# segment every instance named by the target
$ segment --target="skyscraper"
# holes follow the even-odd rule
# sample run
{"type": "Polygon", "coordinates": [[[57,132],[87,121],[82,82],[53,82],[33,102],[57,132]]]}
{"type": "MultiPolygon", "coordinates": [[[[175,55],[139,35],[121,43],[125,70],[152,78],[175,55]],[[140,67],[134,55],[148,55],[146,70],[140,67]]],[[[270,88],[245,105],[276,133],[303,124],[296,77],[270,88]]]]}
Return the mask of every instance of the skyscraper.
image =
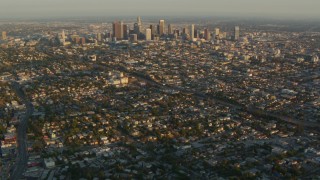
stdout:
{"type": "Polygon", "coordinates": [[[173,34],[172,25],[170,23],[168,26],[168,34],[171,35],[173,34]]]}
{"type": "Polygon", "coordinates": [[[146,29],[146,41],[151,41],[152,37],[152,33],[151,29],[147,28],[149,29],[146,29]]]}
{"type": "Polygon", "coordinates": [[[128,26],[127,25],[123,25],[123,39],[127,40],[128,38],[128,26]]]}
{"type": "Polygon", "coordinates": [[[118,39],[123,39],[124,35],[123,29],[124,30],[123,26],[123,22],[115,21],[113,24],[113,37],[117,38],[118,39]]]}
{"type": "Polygon", "coordinates": [[[138,22],[134,23],[134,33],[138,35],[139,36],[142,31],[142,23],[140,15],[138,18],[137,16],[137,21],[138,22]]]}
{"type": "Polygon", "coordinates": [[[161,36],[165,34],[165,21],[164,20],[160,20],[159,23],[159,35],[161,36]]]}
{"type": "Polygon", "coordinates": [[[63,29],[61,35],[62,39],[65,39],[66,38],[66,34],[65,33],[63,29]]]}
{"type": "Polygon", "coordinates": [[[200,30],[199,32],[196,28],[194,31],[194,38],[197,39],[199,38],[200,30]]]}
{"type": "Polygon", "coordinates": [[[176,28],[173,32],[173,34],[177,34],[179,36],[180,35],[180,31],[177,29],[176,28]]]}
{"type": "Polygon", "coordinates": [[[62,30],[62,34],[61,35],[62,39],[66,40],[65,39],[65,32],[66,31],[62,30]]]}
{"type": "Polygon", "coordinates": [[[66,31],[62,30],[61,34],[58,34],[58,37],[61,44],[63,44],[67,41],[65,41],[66,39],[65,32],[66,31]]]}
{"type": "Polygon", "coordinates": [[[142,30],[142,23],[140,15],[138,18],[137,16],[137,22],[139,29],[139,34],[142,30]]]}
{"type": "Polygon", "coordinates": [[[239,26],[235,26],[234,33],[234,40],[238,40],[240,36],[240,27],[239,26]]]}
{"type": "Polygon", "coordinates": [[[138,24],[139,23],[134,23],[134,33],[136,34],[140,34],[140,28],[138,24]]]}
{"type": "Polygon", "coordinates": [[[185,27],[185,29],[184,27],[182,33],[186,35],[190,33],[189,32],[188,28],[185,27]]]}
{"type": "Polygon", "coordinates": [[[190,30],[190,37],[191,41],[194,41],[195,28],[194,24],[192,24],[190,30]]]}
{"type": "Polygon", "coordinates": [[[211,40],[211,36],[210,31],[206,28],[204,31],[204,37],[207,41],[211,40]]]}
{"type": "Polygon", "coordinates": [[[219,28],[215,28],[215,33],[214,34],[215,36],[219,36],[220,34],[220,29],[219,28]]]}
{"type": "Polygon", "coordinates": [[[7,35],[6,31],[3,31],[2,34],[2,40],[6,40],[7,39],[7,35]]]}
{"type": "Polygon", "coordinates": [[[155,34],[159,35],[160,33],[160,27],[159,23],[156,27],[157,32],[156,30],[157,33],[155,34]]]}
{"type": "Polygon", "coordinates": [[[124,39],[124,25],[122,20],[120,23],[120,39],[124,39]]]}
{"type": "Polygon", "coordinates": [[[157,34],[155,25],[150,25],[151,32],[152,36],[156,35],[157,34]]]}
{"type": "Polygon", "coordinates": [[[98,41],[102,41],[102,37],[101,33],[97,33],[97,39],[98,41]]]}

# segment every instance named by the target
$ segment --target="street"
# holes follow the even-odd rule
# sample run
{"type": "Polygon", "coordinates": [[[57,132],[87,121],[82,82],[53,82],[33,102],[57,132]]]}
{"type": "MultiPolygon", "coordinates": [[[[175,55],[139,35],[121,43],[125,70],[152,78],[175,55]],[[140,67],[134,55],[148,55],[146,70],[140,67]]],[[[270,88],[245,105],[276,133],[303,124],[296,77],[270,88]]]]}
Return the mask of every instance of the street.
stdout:
{"type": "Polygon", "coordinates": [[[32,103],[28,100],[19,83],[17,82],[12,82],[12,86],[17,95],[20,99],[25,105],[26,107],[26,111],[25,116],[20,118],[20,122],[17,128],[17,146],[18,144],[16,163],[15,161],[14,169],[11,175],[11,179],[16,180],[16,179],[20,179],[27,165],[28,156],[27,151],[27,130],[28,120],[32,114],[34,109],[32,103]]]}

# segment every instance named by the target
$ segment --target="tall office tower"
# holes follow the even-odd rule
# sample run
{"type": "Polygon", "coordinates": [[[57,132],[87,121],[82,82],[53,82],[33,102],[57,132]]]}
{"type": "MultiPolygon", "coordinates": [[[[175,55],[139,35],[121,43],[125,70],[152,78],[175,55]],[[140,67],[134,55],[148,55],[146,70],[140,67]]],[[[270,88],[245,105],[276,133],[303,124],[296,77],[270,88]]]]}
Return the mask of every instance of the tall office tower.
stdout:
{"type": "Polygon", "coordinates": [[[179,36],[180,35],[180,31],[176,29],[173,31],[173,34],[177,34],[179,36]]]}
{"type": "Polygon", "coordinates": [[[164,20],[160,20],[159,23],[159,35],[161,36],[165,34],[165,21],[164,20]]]}
{"type": "Polygon", "coordinates": [[[123,39],[123,22],[115,21],[113,24],[113,37],[117,39],[123,39]]]}
{"type": "Polygon", "coordinates": [[[65,39],[65,32],[66,31],[62,30],[62,34],[61,35],[62,39],[65,39]]]}
{"type": "MultiPolygon", "coordinates": [[[[221,37],[225,39],[226,37],[227,39],[227,32],[223,32],[221,37]]],[[[220,32],[220,34],[221,34],[221,33],[220,32]]]]}
{"type": "Polygon", "coordinates": [[[190,30],[190,35],[191,41],[194,41],[195,28],[194,24],[192,24],[190,30]]]}
{"type": "Polygon", "coordinates": [[[6,40],[7,39],[7,35],[6,31],[3,31],[2,34],[2,40],[6,40]]]}
{"type": "Polygon", "coordinates": [[[172,25],[170,23],[168,26],[168,34],[171,35],[173,34],[172,25]]]}
{"type": "Polygon", "coordinates": [[[97,39],[98,41],[102,41],[102,37],[101,33],[97,33],[97,39]]]}
{"type": "Polygon", "coordinates": [[[204,37],[207,41],[211,40],[211,36],[210,31],[206,28],[204,31],[204,37]]]}
{"type": "Polygon", "coordinates": [[[183,28],[183,32],[181,32],[185,35],[188,35],[189,33],[189,32],[188,28],[183,28]]]}
{"type": "Polygon", "coordinates": [[[238,40],[240,36],[240,27],[239,26],[235,26],[234,33],[234,40],[238,40]]]}
{"type": "Polygon", "coordinates": [[[158,24],[156,28],[157,32],[156,30],[157,33],[155,34],[159,35],[160,33],[160,25],[158,24]]]}
{"type": "Polygon", "coordinates": [[[138,18],[137,16],[137,23],[139,27],[139,33],[141,33],[142,29],[142,23],[140,15],[138,18]]]}
{"type": "Polygon", "coordinates": [[[173,35],[174,39],[178,39],[179,36],[178,33],[174,33],[173,35]]]}
{"type": "Polygon", "coordinates": [[[124,39],[124,24],[122,20],[120,23],[120,39],[124,39]]]}
{"type": "Polygon", "coordinates": [[[194,38],[198,39],[199,37],[200,32],[196,29],[194,31],[194,38]]]}
{"type": "Polygon", "coordinates": [[[58,34],[58,37],[61,44],[63,44],[67,41],[65,41],[66,39],[65,32],[63,29],[61,34],[58,34]]]}
{"type": "Polygon", "coordinates": [[[128,38],[128,26],[127,25],[123,25],[123,39],[127,40],[128,38]]]}
{"type": "Polygon", "coordinates": [[[151,41],[152,37],[152,33],[151,29],[146,29],[146,41],[151,41]]]}
{"type": "Polygon", "coordinates": [[[220,29],[219,28],[215,28],[215,33],[214,34],[215,36],[219,36],[220,34],[220,29]]]}
{"type": "Polygon", "coordinates": [[[136,34],[140,34],[140,28],[138,24],[139,23],[134,23],[134,33],[136,34]]]}
{"type": "Polygon", "coordinates": [[[151,32],[152,36],[156,35],[156,27],[154,25],[150,25],[151,32]]]}

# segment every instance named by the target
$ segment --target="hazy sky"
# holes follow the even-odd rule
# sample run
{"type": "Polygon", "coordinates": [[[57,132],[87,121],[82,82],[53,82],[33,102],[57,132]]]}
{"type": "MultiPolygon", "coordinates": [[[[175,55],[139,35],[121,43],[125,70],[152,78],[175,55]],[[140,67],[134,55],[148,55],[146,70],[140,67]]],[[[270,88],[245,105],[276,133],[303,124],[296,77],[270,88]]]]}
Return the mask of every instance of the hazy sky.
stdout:
{"type": "Polygon", "coordinates": [[[138,16],[136,15],[146,16],[215,16],[219,15],[224,16],[229,15],[227,16],[275,17],[298,18],[316,18],[320,19],[320,0],[0,0],[0,18],[14,18],[35,17],[42,18],[53,17],[100,16],[138,16]]]}

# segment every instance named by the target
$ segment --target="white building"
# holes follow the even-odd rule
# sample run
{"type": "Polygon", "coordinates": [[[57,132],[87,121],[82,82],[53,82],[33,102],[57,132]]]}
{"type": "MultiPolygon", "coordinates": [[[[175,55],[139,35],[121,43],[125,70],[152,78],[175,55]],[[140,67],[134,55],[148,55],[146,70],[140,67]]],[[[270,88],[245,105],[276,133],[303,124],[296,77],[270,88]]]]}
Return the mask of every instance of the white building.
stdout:
{"type": "Polygon", "coordinates": [[[192,42],[193,40],[194,42],[194,39],[195,27],[193,23],[191,26],[190,36],[192,42]]]}
{"type": "Polygon", "coordinates": [[[150,28],[149,28],[147,29],[146,30],[146,41],[151,41],[152,35],[151,37],[152,33],[150,28]]]}

